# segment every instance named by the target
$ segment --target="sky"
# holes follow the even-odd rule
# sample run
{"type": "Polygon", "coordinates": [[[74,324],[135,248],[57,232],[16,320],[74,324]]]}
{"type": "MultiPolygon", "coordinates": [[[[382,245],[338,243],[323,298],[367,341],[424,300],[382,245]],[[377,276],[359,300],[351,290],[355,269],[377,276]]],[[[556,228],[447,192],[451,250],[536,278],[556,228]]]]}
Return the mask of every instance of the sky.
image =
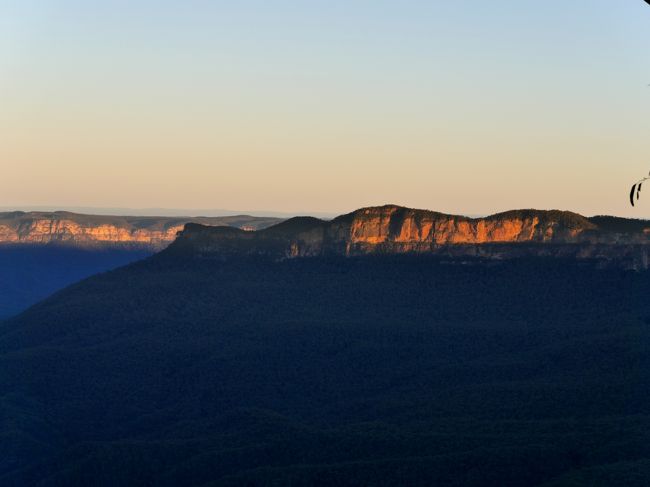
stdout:
{"type": "Polygon", "coordinates": [[[650,8],[643,0],[491,0],[316,0],[160,1],[0,0],[0,207],[38,206],[59,209],[78,207],[212,209],[336,214],[365,206],[389,203],[453,213],[482,215],[515,208],[564,209],[580,212],[650,218],[650,194],[632,209],[627,201],[630,186],[650,171],[650,8]]]}

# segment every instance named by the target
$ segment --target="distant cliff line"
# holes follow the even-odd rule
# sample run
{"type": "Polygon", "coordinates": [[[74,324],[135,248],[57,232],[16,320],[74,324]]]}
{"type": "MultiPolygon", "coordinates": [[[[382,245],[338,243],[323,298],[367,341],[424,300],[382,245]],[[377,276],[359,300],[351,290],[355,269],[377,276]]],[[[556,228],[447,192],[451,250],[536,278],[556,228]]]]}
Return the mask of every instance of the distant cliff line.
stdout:
{"type": "Polygon", "coordinates": [[[256,217],[245,215],[217,217],[160,217],[88,215],[62,211],[48,212],[29,212],[16,211],[0,213],[0,244],[57,244],[81,246],[122,245],[145,247],[155,250],[163,248],[174,240],[187,223],[194,223],[212,226],[228,226],[247,231],[258,230],[281,222],[282,219],[270,217],[256,217]]]}
{"type": "Polygon", "coordinates": [[[284,220],[268,217],[238,216],[214,217],[153,217],[86,215],[67,212],[0,212],[0,244],[62,244],[80,246],[105,245],[131,245],[160,250],[180,236],[174,245],[177,250],[184,249],[195,253],[244,254],[266,254],[278,257],[292,257],[330,254],[353,255],[372,253],[396,253],[415,252],[496,255],[491,246],[497,245],[499,254],[511,255],[522,244],[543,245],[546,250],[562,246],[580,249],[581,255],[588,256],[600,252],[612,253],[611,246],[616,246],[618,254],[625,249],[639,258],[650,243],[650,221],[604,216],[586,217],[569,211],[515,210],[477,218],[402,207],[395,205],[363,208],[330,220],[323,220],[311,217],[300,217],[284,220]]]}
{"type": "Polygon", "coordinates": [[[168,252],[188,252],[198,255],[266,255],[282,258],[328,255],[359,255],[381,253],[432,253],[454,255],[471,255],[492,258],[505,258],[518,255],[543,255],[630,261],[633,268],[646,267],[650,248],[650,221],[601,216],[588,218],[572,212],[555,210],[515,210],[479,218],[473,218],[389,205],[363,208],[327,221],[309,217],[293,218],[257,232],[245,232],[232,228],[216,228],[194,223],[188,223],[168,252]]]}

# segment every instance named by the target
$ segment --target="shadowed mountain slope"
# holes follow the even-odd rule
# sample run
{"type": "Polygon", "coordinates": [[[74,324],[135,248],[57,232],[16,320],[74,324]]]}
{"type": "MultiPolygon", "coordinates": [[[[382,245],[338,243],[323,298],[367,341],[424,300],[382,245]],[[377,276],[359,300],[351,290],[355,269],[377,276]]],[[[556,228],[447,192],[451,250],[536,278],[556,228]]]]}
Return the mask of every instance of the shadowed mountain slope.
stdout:
{"type": "MultiPolygon", "coordinates": [[[[0,326],[0,445],[0,484],[8,486],[107,486],[118,485],[203,486],[277,485],[478,486],[593,485],[594,478],[611,480],[597,485],[646,485],[650,455],[650,273],[597,268],[571,259],[519,258],[499,262],[468,258],[457,261],[430,255],[325,256],[280,260],[257,255],[208,260],[201,255],[165,251],[141,262],[79,282],[0,326]]],[[[295,220],[280,227],[305,226],[307,231],[318,231],[323,224],[313,220],[295,220]]],[[[239,240],[239,230],[222,228],[223,240],[239,240]]]]}

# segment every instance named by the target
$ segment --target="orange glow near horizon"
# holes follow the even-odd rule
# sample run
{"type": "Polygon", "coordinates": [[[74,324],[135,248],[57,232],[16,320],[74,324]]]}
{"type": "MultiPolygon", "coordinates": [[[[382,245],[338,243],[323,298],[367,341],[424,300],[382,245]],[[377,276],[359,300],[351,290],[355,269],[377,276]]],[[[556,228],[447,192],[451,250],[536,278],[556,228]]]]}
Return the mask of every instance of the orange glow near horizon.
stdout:
{"type": "Polygon", "coordinates": [[[0,48],[0,207],[38,206],[212,209],[342,213],[359,207],[389,203],[456,214],[488,214],[515,208],[566,209],[589,215],[650,216],[650,202],[631,209],[627,200],[630,185],[650,169],[650,96],[646,49],[650,38],[646,5],[577,2],[569,7],[566,2],[512,7],[512,2],[497,0],[488,12],[460,3],[411,1],[375,9],[320,3],[310,7],[277,5],[278,12],[258,2],[253,10],[229,6],[174,7],[151,4],[114,8],[71,1],[0,8],[5,46],[0,48]]]}

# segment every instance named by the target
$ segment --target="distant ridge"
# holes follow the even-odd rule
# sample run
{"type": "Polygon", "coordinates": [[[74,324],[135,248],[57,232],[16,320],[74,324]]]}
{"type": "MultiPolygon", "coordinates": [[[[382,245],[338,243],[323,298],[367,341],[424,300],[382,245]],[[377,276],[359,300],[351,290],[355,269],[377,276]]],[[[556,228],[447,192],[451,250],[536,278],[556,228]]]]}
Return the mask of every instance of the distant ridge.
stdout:
{"type": "Polygon", "coordinates": [[[244,232],[234,229],[212,228],[196,223],[188,223],[168,252],[189,252],[195,255],[265,255],[282,258],[328,255],[358,255],[380,253],[428,253],[503,258],[525,254],[616,260],[625,260],[632,267],[647,267],[650,238],[650,222],[646,221],[602,216],[590,218],[568,211],[526,209],[509,211],[479,218],[445,214],[433,211],[407,208],[396,205],[386,205],[359,209],[327,221],[309,217],[296,217],[257,232],[244,232]]]}
{"type": "MultiPolygon", "coordinates": [[[[140,216],[167,217],[218,217],[248,215],[254,215],[258,217],[269,217],[281,219],[291,218],[297,215],[305,214],[305,211],[281,211],[265,209],[241,209],[213,208],[185,208],[163,207],[104,207],[82,206],[52,205],[33,205],[29,206],[0,206],[0,213],[17,211],[30,212],[44,212],[65,211],[73,213],[92,215],[125,216],[136,215],[140,216]]],[[[331,212],[323,211],[310,211],[309,214],[320,218],[330,219],[337,215],[331,212]]]]}
{"type": "Polygon", "coordinates": [[[215,217],[169,217],[90,215],[61,211],[45,212],[35,211],[31,212],[14,211],[0,213],[0,244],[39,244],[56,243],[80,246],[97,245],[127,245],[150,248],[154,250],[162,248],[174,240],[187,223],[191,222],[214,226],[230,226],[246,230],[257,230],[276,224],[283,220],[278,218],[243,215],[215,217]]]}

